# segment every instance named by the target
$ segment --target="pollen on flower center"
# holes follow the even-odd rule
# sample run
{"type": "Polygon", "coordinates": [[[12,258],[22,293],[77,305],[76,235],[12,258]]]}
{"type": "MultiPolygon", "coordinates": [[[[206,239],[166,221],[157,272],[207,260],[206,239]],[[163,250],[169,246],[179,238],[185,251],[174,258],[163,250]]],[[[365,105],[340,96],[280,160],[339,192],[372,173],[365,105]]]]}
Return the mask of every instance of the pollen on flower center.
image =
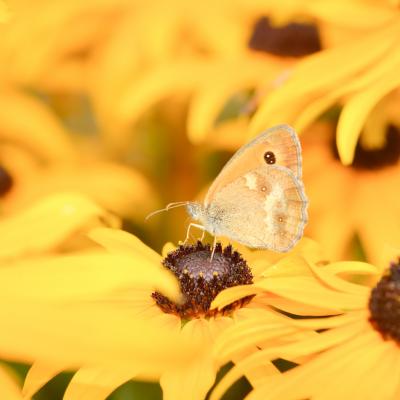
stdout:
{"type": "Polygon", "coordinates": [[[10,191],[12,187],[14,182],[12,177],[10,174],[4,167],[0,166],[0,196],[4,196],[6,194],[10,191]]]}
{"type": "Polygon", "coordinates": [[[238,285],[250,284],[254,281],[251,272],[244,259],[230,246],[223,248],[221,244],[217,244],[212,258],[210,245],[203,245],[200,241],[195,245],[184,245],[167,255],[163,262],[164,266],[171,270],[178,277],[185,300],[183,304],[176,304],[160,293],[155,291],[152,295],[157,304],[164,312],[175,314],[184,319],[199,317],[210,317],[218,314],[227,315],[237,308],[241,307],[250,301],[250,295],[227,306],[221,310],[210,310],[210,305],[219,292],[226,288],[238,285]]]}
{"type": "Polygon", "coordinates": [[[321,50],[321,45],[318,30],[314,25],[308,24],[293,23],[280,27],[276,27],[271,24],[268,18],[262,16],[255,24],[249,43],[249,48],[257,51],[261,51],[284,57],[302,57],[317,52],[321,50]]]}
{"type": "Polygon", "coordinates": [[[400,258],[397,263],[393,263],[390,268],[389,274],[382,277],[376,286],[372,291],[369,303],[369,307],[371,315],[370,321],[374,328],[380,332],[385,339],[393,339],[400,345],[400,258]]]}

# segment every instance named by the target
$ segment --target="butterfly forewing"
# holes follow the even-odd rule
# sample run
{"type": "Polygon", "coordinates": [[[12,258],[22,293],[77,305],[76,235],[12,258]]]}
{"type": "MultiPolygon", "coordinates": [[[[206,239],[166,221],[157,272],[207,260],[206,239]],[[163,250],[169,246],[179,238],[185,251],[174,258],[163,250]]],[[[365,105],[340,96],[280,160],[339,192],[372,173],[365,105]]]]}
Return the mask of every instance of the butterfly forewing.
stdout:
{"type": "Polygon", "coordinates": [[[216,195],[223,188],[230,183],[243,176],[250,171],[253,171],[264,165],[271,166],[275,165],[284,167],[290,170],[297,179],[301,179],[301,171],[302,167],[301,154],[301,147],[296,134],[292,128],[287,125],[279,125],[264,132],[238,150],[222,170],[208,191],[205,201],[205,206],[213,202],[216,195]]]}

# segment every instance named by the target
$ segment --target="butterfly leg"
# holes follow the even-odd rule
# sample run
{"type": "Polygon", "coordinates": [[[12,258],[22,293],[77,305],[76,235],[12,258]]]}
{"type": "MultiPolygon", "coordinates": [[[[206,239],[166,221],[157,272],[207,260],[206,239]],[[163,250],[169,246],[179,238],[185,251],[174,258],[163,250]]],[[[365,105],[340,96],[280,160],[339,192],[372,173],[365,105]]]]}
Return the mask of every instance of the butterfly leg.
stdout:
{"type": "Polygon", "coordinates": [[[212,262],[216,247],[217,238],[215,235],[214,237],[212,249],[210,260],[210,264],[212,262]]]}
{"type": "Polygon", "coordinates": [[[205,229],[202,229],[202,234],[200,239],[197,239],[202,242],[203,242],[205,235],[205,229]]]}
{"type": "Polygon", "coordinates": [[[195,227],[202,230],[203,234],[202,233],[202,238],[203,238],[205,233],[205,229],[202,225],[194,223],[190,223],[187,230],[186,237],[184,243],[185,245],[189,239],[191,227],[195,227]]]}

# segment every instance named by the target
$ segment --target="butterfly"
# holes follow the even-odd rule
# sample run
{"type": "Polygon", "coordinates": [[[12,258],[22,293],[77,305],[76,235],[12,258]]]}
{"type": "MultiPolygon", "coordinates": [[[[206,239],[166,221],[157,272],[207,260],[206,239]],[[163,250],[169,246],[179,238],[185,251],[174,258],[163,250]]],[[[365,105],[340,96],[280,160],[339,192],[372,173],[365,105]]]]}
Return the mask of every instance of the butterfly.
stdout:
{"type": "Polygon", "coordinates": [[[185,202],[171,203],[166,209],[184,205],[192,218],[201,224],[191,223],[188,228],[187,239],[191,227],[197,227],[212,234],[214,238],[224,236],[250,247],[267,249],[279,252],[288,252],[302,236],[308,218],[307,213],[308,202],[302,180],[302,167],[301,146],[295,130],[287,125],[278,125],[267,130],[239,149],[223,168],[210,187],[203,202],[185,202]]]}

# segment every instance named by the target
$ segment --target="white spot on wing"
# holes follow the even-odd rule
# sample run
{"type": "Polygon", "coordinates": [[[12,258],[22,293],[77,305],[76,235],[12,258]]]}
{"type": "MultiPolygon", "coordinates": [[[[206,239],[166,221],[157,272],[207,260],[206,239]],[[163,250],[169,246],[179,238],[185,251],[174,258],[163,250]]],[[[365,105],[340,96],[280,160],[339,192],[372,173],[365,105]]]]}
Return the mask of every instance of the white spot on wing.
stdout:
{"type": "Polygon", "coordinates": [[[251,173],[248,173],[245,175],[244,176],[246,180],[246,186],[251,190],[256,190],[257,188],[257,178],[255,174],[251,173]]]}
{"type": "Polygon", "coordinates": [[[268,231],[272,233],[277,233],[279,226],[275,223],[274,219],[274,215],[278,212],[285,214],[287,209],[287,205],[284,193],[283,188],[276,184],[273,189],[268,195],[264,203],[264,209],[266,212],[266,216],[264,220],[267,226],[268,231]]]}

